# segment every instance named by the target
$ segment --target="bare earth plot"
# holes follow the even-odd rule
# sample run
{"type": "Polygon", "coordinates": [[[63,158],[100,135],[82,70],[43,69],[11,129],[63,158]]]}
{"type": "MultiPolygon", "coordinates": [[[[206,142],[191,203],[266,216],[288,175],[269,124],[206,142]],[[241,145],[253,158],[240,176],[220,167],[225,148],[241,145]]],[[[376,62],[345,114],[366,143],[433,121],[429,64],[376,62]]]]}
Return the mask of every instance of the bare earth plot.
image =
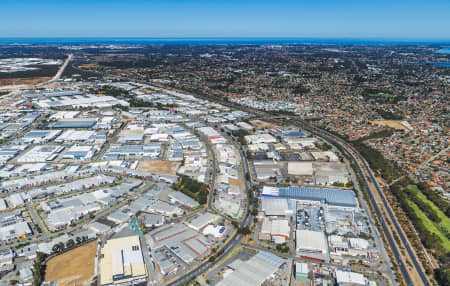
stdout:
{"type": "Polygon", "coordinates": [[[95,260],[97,249],[97,242],[94,241],[87,244],[64,253],[53,258],[48,261],[47,264],[45,276],[45,281],[56,281],[56,286],[83,285],[89,285],[90,280],[94,274],[95,260]]]}
{"type": "Polygon", "coordinates": [[[124,129],[120,132],[119,136],[124,136],[132,134],[143,134],[144,132],[144,130],[142,129],[124,129]]]}
{"type": "Polygon", "coordinates": [[[4,87],[5,88],[9,86],[28,85],[33,85],[49,81],[52,77],[32,77],[30,78],[16,78],[0,79],[0,87],[4,87]]]}
{"type": "Polygon", "coordinates": [[[138,165],[137,168],[138,170],[143,171],[160,174],[176,175],[176,173],[180,164],[179,162],[168,161],[158,160],[141,160],[138,165]]]}
{"type": "Polygon", "coordinates": [[[249,122],[254,126],[258,128],[271,128],[277,125],[274,124],[269,122],[268,122],[260,120],[253,120],[249,122]]]}
{"type": "Polygon", "coordinates": [[[378,125],[386,126],[394,129],[401,130],[405,130],[406,128],[405,126],[398,121],[390,120],[378,120],[374,121],[371,121],[371,123],[378,125]]]}
{"type": "Polygon", "coordinates": [[[97,64],[89,63],[91,64],[86,64],[80,65],[77,67],[84,69],[95,69],[99,67],[99,65],[97,64]]]}
{"type": "Polygon", "coordinates": [[[242,181],[231,178],[229,178],[229,183],[230,185],[239,186],[240,188],[244,188],[245,186],[244,182],[242,182],[242,181]]]}

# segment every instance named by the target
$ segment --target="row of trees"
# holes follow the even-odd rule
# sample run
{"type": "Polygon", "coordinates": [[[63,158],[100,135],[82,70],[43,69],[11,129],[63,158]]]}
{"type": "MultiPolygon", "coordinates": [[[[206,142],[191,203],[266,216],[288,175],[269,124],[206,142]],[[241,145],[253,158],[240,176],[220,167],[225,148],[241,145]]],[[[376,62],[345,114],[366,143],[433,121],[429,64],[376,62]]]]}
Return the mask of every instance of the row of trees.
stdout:
{"type": "Polygon", "coordinates": [[[353,145],[358,151],[368,162],[373,170],[380,174],[381,177],[388,182],[390,182],[395,178],[399,177],[403,175],[400,167],[395,163],[385,159],[381,152],[372,148],[361,141],[363,140],[353,141],[353,145]]]}
{"type": "Polygon", "coordinates": [[[82,236],[84,237],[76,237],[75,242],[73,239],[69,239],[65,244],[62,242],[55,244],[52,248],[53,255],[61,252],[65,250],[65,249],[69,249],[75,246],[85,242],[89,239],[88,238],[87,236],[82,236]]]}

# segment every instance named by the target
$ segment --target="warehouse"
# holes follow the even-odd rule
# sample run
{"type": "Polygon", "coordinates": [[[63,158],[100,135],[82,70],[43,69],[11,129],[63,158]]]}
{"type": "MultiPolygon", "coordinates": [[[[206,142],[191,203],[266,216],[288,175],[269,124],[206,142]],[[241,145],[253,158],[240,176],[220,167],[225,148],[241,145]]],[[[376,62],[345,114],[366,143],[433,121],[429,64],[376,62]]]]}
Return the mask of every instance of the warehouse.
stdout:
{"type": "Polygon", "coordinates": [[[0,240],[6,242],[13,241],[17,239],[23,239],[32,235],[33,233],[29,225],[21,216],[21,211],[17,210],[9,213],[0,214],[0,240]]]}
{"type": "Polygon", "coordinates": [[[162,226],[151,231],[146,235],[149,241],[149,245],[153,248],[157,249],[165,246],[168,249],[184,262],[188,264],[193,262],[194,260],[202,258],[208,253],[210,248],[212,245],[205,236],[189,228],[183,224],[172,224],[170,225],[162,226]]]}
{"type": "Polygon", "coordinates": [[[25,145],[19,145],[15,146],[4,146],[0,147],[0,163],[6,163],[17,156],[21,151],[25,150],[27,146],[25,145]]]}
{"type": "Polygon", "coordinates": [[[268,219],[264,219],[262,225],[260,233],[259,238],[263,240],[268,240],[272,241],[277,244],[281,244],[286,242],[289,238],[290,230],[289,221],[285,219],[274,219],[272,220],[268,219]]]}
{"type": "Polygon", "coordinates": [[[320,231],[302,230],[296,230],[296,247],[297,255],[302,258],[324,261],[329,262],[329,257],[328,244],[324,233],[320,231]]]}
{"type": "Polygon", "coordinates": [[[215,239],[220,240],[222,239],[225,233],[226,229],[226,227],[221,225],[215,226],[211,224],[209,224],[202,230],[203,235],[208,236],[213,236],[215,239]]]}
{"type": "Polygon", "coordinates": [[[288,162],[288,173],[289,175],[302,176],[308,176],[312,177],[314,173],[313,165],[312,162],[288,162]]]}
{"type": "Polygon", "coordinates": [[[293,199],[299,201],[304,201],[305,203],[316,204],[323,203],[327,204],[331,206],[335,206],[347,208],[358,208],[358,202],[354,192],[349,190],[336,189],[326,188],[317,188],[295,187],[279,187],[263,186],[262,197],[271,197],[286,198],[293,199]]]}
{"type": "Polygon", "coordinates": [[[108,240],[101,249],[100,268],[100,285],[122,285],[125,283],[128,285],[134,285],[140,283],[145,283],[147,280],[147,268],[145,264],[141,247],[139,236],[130,236],[128,237],[117,238],[108,240]]]}
{"type": "Polygon", "coordinates": [[[112,228],[109,226],[98,222],[94,222],[88,227],[97,234],[103,234],[110,230],[112,228]]]}
{"type": "Polygon", "coordinates": [[[272,277],[286,262],[286,260],[266,251],[261,251],[246,261],[239,259],[231,263],[228,267],[234,270],[216,285],[218,286],[235,286],[239,285],[254,286],[259,286],[263,284],[263,282],[272,277]]]}
{"type": "Polygon", "coordinates": [[[91,160],[95,153],[101,149],[101,146],[91,145],[83,146],[77,145],[75,145],[66,150],[62,156],[63,159],[80,160],[91,160]]]}
{"type": "Polygon", "coordinates": [[[95,139],[96,132],[95,131],[87,130],[67,130],[54,140],[58,143],[75,142],[83,142],[87,143],[89,142],[93,142],[95,139]]]}
{"type": "Polygon", "coordinates": [[[152,158],[154,159],[160,157],[161,147],[161,143],[150,143],[152,144],[136,145],[128,145],[112,146],[104,156],[107,159],[119,159],[120,157],[131,158],[152,158]]]}
{"type": "Polygon", "coordinates": [[[145,210],[150,212],[154,212],[164,214],[162,215],[168,216],[181,215],[183,212],[180,208],[174,205],[172,205],[164,201],[156,200],[155,200],[151,202],[151,203],[145,210]]]}
{"type": "Polygon", "coordinates": [[[69,107],[73,108],[86,107],[91,107],[95,106],[101,108],[110,107],[116,105],[129,106],[129,103],[126,101],[117,99],[111,96],[100,96],[87,94],[80,94],[82,95],[66,96],[62,96],[45,99],[41,99],[37,100],[37,105],[42,108],[46,108],[69,107]]]}
{"type": "Polygon", "coordinates": [[[60,153],[64,150],[65,146],[47,145],[43,145],[41,146],[36,146],[31,149],[31,150],[19,157],[17,161],[20,163],[36,162],[40,162],[53,161],[58,155],[60,153]]]}
{"type": "Polygon", "coordinates": [[[80,114],[80,112],[78,111],[59,111],[50,116],[50,120],[71,119],[74,118],[80,114]]]}
{"type": "Polygon", "coordinates": [[[364,285],[362,286],[368,285],[368,280],[362,274],[354,272],[346,271],[336,270],[335,274],[336,278],[336,282],[338,286],[353,286],[364,285]]]}
{"type": "Polygon", "coordinates": [[[12,165],[8,165],[4,168],[0,170],[0,177],[4,178],[15,177],[15,176],[28,175],[35,173],[43,172],[56,169],[60,166],[44,163],[33,163],[31,164],[12,165]]]}
{"type": "Polygon", "coordinates": [[[60,130],[32,130],[28,132],[21,138],[16,141],[27,144],[40,144],[47,143],[51,141],[57,137],[61,132],[60,130]]]}
{"type": "Polygon", "coordinates": [[[179,191],[175,191],[173,192],[172,192],[168,195],[170,202],[174,203],[178,203],[190,209],[194,209],[200,205],[195,201],[195,200],[190,197],[179,191]]]}
{"type": "Polygon", "coordinates": [[[248,144],[252,144],[269,143],[277,143],[277,139],[271,135],[269,134],[257,134],[255,135],[249,135],[245,136],[245,139],[248,144]]]}
{"type": "Polygon", "coordinates": [[[49,182],[67,178],[71,174],[65,171],[58,171],[35,176],[15,179],[16,180],[9,180],[0,182],[0,190],[8,191],[22,189],[20,188],[36,186],[45,183],[49,183],[49,182]]]}
{"type": "Polygon", "coordinates": [[[161,226],[165,223],[166,219],[166,217],[162,215],[158,214],[151,213],[149,214],[144,214],[139,216],[139,221],[147,228],[152,228],[161,226]]]}
{"type": "Polygon", "coordinates": [[[220,133],[213,128],[211,127],[201,127],[196,129],[205,136],[209,138],[210,137],[220,137],[221,135],[220,133]]]}
{"type": "Polygon", "coordinates": [[[90,128],[94,127],[97,123],[97,118],[76,118],[72,119],[63,119],[56,122],[50,125],[50,128],[54,128],[52,129],[59,128],[90,128]]]}
{"type": "Polygon", "coordinates": [[[86,178],[73,181],[62,184],[50,186],[43,188],[29,191],[32,198],[35,199],[46,196],[55,195],[66,194],[68,193],[99,186],[113,183],[117,179],[114,177],[108,176],[100,174],[100,175],[93,176],[86,178]]]}
{"type": "Polygon", "coordinates": [[[253,130],[253,126],[251,126],[251,125],[247,123],[242,121],[243,122],[239,122],[235,124],[242,129],[246,130],[247,131],[251,131],[253,130]]]}
{"type": "Polygon", "coordinates": [[[198,231],[207,225],[213,222],[216,218],[216,216],[210,213],[206,212],[202,214],[200,214],[191,219],[187,224],[188,226],[197,231],[198,231]]]}

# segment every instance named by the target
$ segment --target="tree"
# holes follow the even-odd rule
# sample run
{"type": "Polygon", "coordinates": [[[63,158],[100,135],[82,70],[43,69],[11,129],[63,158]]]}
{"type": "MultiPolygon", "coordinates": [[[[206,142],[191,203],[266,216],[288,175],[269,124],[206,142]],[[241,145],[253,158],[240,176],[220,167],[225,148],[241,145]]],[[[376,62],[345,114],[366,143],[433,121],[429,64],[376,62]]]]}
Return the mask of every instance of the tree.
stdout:
{"type": "Polygon", "coordinates": [[[251,232],[248,226],[244,227],[240,227],[238,230],[238,234],[239,233],[246,235],[250,234],[251,232]]]}
{"type": "Polygon", "coordinates": [[[68,248],[72,248],[75,244],[73,239],[69,239],[66,244],[67,249],[68,248]]]}
{"type": "Polygon", "coordinates": [[[76,243],[79,244],[83,241],[82,240],[80,237],[76,237],[76,243]]]}
{"type": "Polygon", "coordinates": [[[57,253],[61,251],[59,244],[54,244],[56,245],[53,245],[52,249],[53,253],[57,253]]]}

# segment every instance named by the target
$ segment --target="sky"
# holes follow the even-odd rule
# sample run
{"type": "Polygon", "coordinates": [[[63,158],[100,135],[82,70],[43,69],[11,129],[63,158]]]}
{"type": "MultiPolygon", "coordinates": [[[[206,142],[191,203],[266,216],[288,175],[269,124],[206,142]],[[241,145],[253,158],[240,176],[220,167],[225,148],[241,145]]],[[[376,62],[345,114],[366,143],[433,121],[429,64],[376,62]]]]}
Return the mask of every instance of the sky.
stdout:
{"type": "Polygon", "coordinates": [[[330,38],[375,38],[398,39],[450,39],[450,1],[432,0],[427,1],[407,0],[271,0],[230,0],[224,1],[210,0],[72,0],[0,0],[0,37],[166,37],[295,37],[330,38]]]}

